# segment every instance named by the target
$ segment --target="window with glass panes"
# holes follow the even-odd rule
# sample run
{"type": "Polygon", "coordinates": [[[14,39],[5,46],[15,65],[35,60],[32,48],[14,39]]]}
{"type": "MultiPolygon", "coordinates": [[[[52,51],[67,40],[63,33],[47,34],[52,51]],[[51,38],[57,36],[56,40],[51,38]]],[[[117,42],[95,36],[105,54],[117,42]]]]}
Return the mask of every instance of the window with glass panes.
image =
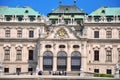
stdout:
{"type": "Polygon", "coordinates": [[[99,73],[99,69],[94,69],[94,73],[99,73]]]}
{"type": "Polygon", "coordinates": [[[106,38],[112,38],[112,31],[106,31],[106,38]]]}
{"type": "Polygon", "coordinates": [[[111,50],[107,50],[106,53],[106,61],[110,61],[111,63],[112,59],[112,51],[111,50]]]}
{"type": "Polygon", "coordinates": [[[29,50],[29,58],[27,59],[32,60],[33,60],[33,50],[29,50]]]}
{"type": "Polygon", "coordinates": [[[94,52],[94,61],[99,61],[99,52],[100,51],[96,50],[94,52]]]}
{"type": "Polygon", "coordinates": [[[99,38],[99,31],[94,31],[94,38],[99,38]]]}
{"type": "Polygon", "coordinates": [[[22,50],[17,50],[17,53],[16,60],[22,60],[22,50]]]}
{"type": "Polygon", "coordinates": [[[29,38],[33,38],[34,36],[34,32],[35,31],[31,30],[29,32],[29,38]]]}
{"type": "Polygon", "coordinates": [[[4,68],[4,73],[9,73],[9,68],[4,68]]]}
{"type": "Polygon", "coordinates": [[[118,37],[120,38],[120,30],[119,33],[118,37]]]}
{"type": "Polygon", "coordinates": [[[118,52],[118,60],[120,63],[120,49],[118,52]]]}
{"type": "Polygon", "coordinates": [[[10,29],[6,29],[5,32],[5,37],[10,37],[10,29]]]}
{"type": "Polygon", "coordinates": [[[5,50],[5,53],[4,60],[10,60],[10,50],[5,50]]]}
{"type": "Polygon", "coordinates": [[[22,37],[22,30],[20,29],[18,30],[17,31],[17,36],[18,38],[22,37]]]}
{"type": "Polygon", "coordinates": [[[112,74],[112,70],[111,69],[107,69],[106,72],[106,74],[112,74]]]}
{"type": "Polygon", "coordinates": [[[33,71],[33,68],[28,68],[28,72],[29,72],[33,71]]]}

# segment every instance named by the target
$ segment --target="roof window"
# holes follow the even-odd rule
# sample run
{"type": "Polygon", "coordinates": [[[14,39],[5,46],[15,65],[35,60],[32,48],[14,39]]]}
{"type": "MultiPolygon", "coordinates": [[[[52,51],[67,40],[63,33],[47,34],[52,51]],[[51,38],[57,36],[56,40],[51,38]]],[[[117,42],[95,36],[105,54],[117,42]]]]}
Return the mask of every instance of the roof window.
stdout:
{"type": "Polygon", "coordinates": [[[26,10],[25,9],[25,13],[28,13],[30,11],[26,10]]]}
{"type": "Polygon", "coordinates": [[[102,13],[105,14],[105,10],[102,10],[102,13]]]}
{"type": "Polygon", "coordinates": [[[64,10],[68,11],[70,9],[67,8],[64,10]]]}

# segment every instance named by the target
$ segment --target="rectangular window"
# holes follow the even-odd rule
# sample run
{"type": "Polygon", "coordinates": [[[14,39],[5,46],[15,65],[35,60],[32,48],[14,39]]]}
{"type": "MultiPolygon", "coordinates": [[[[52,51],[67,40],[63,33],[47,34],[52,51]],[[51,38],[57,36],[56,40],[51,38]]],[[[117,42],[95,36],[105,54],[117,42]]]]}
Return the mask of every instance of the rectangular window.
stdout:
{"type": "Polygon", "coordinates": [[[29,50],[29,60],[33,60],[33,50],[29,50]]]}
{"type": "Polygon", "coordinates": [[[28,68],[28,72],[29,72],[33,71],[33,68],[28,68]]]}
{"type": "Polygon", "coordinates": [[[5,37],[10,37],[10,29],[6,29],[5,32],[5,37]]]}
{"type": "Polygon", "coordinates": [[[33,38],[34,36],[34,32],[35,31],[31,30],[29,32],[29,38],[33,38]]]}
{"type": "Polygon", "coordinates": [[[17,37],[20,38],[22,37],[22,30],[20,29],[21,30],[17,30],[17,37]]]}
{"type": "Polygon", "coordinates": [[[118,36],[120,39],[120,30],[118,36]]]}
{"type": "Polygon", "coordinates": [[[111,62],[112,60],[112,53],[109,49],[107,52],[106,50],[106,60],[107,62],[111,62]]]}
{"type": "Polygon", "coordinates": [[[120,75],[120,71],[119,69],[119,73],[120,75]]]}
{"type": "Polygon", "coordinates": [[[112,31],[107,31],[106,34],[106,38],[112,38],[112,31]]]}
{"type": "Polygon", "coordinates": [[[16,72],[21,72],[21,68],[16,68],[16,72]]]}
{"type": "Polygon", "coordinates": [[[17,54],[16,58],[17,62],[18,60],[21,61],[22,59],[22,50],[17,50],[17,54]]]}
{"type": "Polygon", "coordinates": [[[99,38],[99,31],[94,31],[94,38],[99,38]]]}
{"type": "Polygon", "coordinates": [[[5,53],[4,60],[8,60],[9,62],[10,58],[10,50],[5,50],[5,53]]]}
{"type": "Polygon", "coordinates": [[[118,62],[120,62],[120,51],[118,51],[118,62]]]}
{"type": "Polygon", "coordinates": [[[107,69],[106,72],[106,74],[112,74],[112,70],[111,69],[107,69]]]}
{"type": "Polygon", "coordinates": [[[100,51],[96,50],[94,52],[94,61],[99,61],[99,52],[100,51]]]}
{"type": "Polygon", "coordinates": [[[9,68],[4,68],[4,73],[9,73],[9,68]]]}
{"type": "Polygon", "coordinates": [[[94,73],[99,73],[99,69],[94,69],[94,73]]]}

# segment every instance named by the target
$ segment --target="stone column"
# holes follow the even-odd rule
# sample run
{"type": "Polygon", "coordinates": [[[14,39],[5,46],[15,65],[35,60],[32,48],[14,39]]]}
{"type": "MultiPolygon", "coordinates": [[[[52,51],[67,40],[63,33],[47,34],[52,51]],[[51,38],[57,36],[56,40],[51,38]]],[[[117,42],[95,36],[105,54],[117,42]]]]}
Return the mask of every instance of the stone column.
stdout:
{"type": "Polygon", "coordinates": [[[57,71],[57,56],[54,56],[53,59],[53,71],[57,71]]]}
{"type": "Polygon", "coordinates": [[[71,18],[71,20],[70,24],[73,24],[72,20],[72,16],[71,18]]]}
{"type": "Polygon", "coordinates": [[[71,71],[71,57],[69,55],[67,58],[67,71],[71,71]]]}
{"type": "Polygon", "coordinates": [[[43,56],[40,56],[40,62],[39,60],[40,64],[39,62],[40,66],[40,70],[44,71],[43,70],[43,56]]]}

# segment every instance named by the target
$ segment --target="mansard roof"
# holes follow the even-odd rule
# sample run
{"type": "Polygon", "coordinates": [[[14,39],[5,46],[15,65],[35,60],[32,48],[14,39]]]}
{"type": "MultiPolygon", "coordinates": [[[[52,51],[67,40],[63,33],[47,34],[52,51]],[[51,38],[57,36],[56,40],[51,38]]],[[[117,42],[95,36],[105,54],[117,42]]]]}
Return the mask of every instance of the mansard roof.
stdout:
{"type": "Polygon", "coordinates": [[[55,9],[50,13],[84,13],[82,10],[75,5],[60,5],[55,9]]]}
{"type": "Polygon", "coordinates": [[[120,15],[120,8],[118,7],[102,7],[96,10],[89,15],[94,16],[101,16],[102,14],[106,14],[104,15],[109,16],[120,15]]]}
{"type": "Polygon", "coordinates": [[[16,8],[4,7],[0,7],[0,15],[40,15],[40,14],[31,8],[30,7],[16,8]]]}

